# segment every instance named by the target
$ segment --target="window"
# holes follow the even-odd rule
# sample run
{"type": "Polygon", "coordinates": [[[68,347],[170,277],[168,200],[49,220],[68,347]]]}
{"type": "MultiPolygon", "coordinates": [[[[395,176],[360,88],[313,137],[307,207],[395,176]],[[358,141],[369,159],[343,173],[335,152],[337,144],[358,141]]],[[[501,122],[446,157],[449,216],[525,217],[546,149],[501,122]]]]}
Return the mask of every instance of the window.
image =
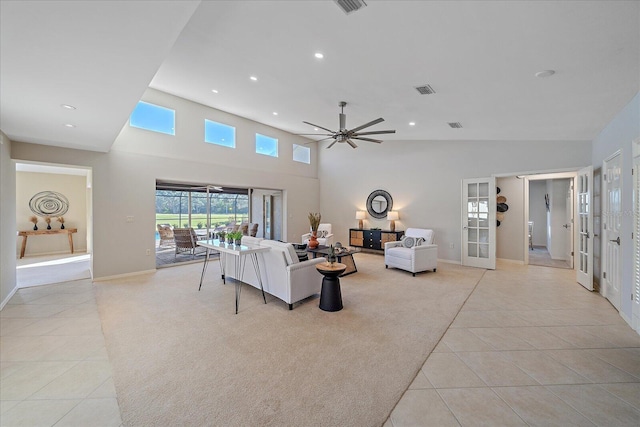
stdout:
{"type": "Polygon", "coordinates": [[[303,146],[295,144],[293,144],[293,159],[294,161],[303,163],[310,164],[310,148],[308,147],[303,146]]]}
{"type": "Polygon", "coordinates": [[[270,156],[274,157],[278,157],[278,141],[277,139],[266,136],[256,133],[256,153],[270,156]]]}
{"type": "Polygon", "coordinates": [[[235,127],[219,123],[205,119],[205,142],[223,146],[233,148],[235,148],[235,127]]]}
{"type": "Polygon", "coordinates": [[[137,105],[130,117],[130,126],[152,131],[171,135],[175,135],[175,110],[140,101],[137,105]]]}

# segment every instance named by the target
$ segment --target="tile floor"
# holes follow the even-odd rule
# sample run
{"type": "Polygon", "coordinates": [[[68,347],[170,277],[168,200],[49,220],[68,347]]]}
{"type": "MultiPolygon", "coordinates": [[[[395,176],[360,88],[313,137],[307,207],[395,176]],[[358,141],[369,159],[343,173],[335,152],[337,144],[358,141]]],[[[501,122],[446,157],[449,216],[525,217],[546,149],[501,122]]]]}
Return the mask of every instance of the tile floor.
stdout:
{"type": "Polygon", "coordinates": [[[385,423],[385,427],[482,425],[635,426],[640,426],[640,336],[625,323],[607,300],[575,283],[575,271],[529,266],[500,265],[498,270],[486,273],[385,423]]]}
{"type": "Polygon", "coordinates": [[[20,289],[0,313],[0,426],[92,426],[117,427],[122,424],[115,389],[91,281],[87,279],[62,284],[42,286],[20,289]]]}
{"type": "MultiPolygon", "coordinates": [[[[571,425],[640,426],[640,336],[631,329],[605,299],[576,285],[573,270],[505,265],[486,273],[385,423],[384,427],[468,425],[571,425]]],[[[88,279],[61,284],[20,289],[0,313],[0,426],[122,426],[121,418],[92,286],[88,279]]]]}

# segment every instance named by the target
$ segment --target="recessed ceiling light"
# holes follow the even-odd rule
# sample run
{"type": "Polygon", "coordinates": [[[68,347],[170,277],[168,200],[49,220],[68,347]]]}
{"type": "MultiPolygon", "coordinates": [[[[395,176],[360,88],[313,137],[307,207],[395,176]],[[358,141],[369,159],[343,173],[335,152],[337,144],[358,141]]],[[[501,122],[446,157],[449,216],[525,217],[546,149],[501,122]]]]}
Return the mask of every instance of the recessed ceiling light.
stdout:
{"type": "Polygon", "coordinates": [[[256,81],[258,80],[257,77],[253,76],[250,76],[250,78],[252,81],[256,81]]]}
{"type": "Polygon", "coordinates": [[[65,104],[61,104],[61,107],[69,110],[76,110],[76,107],[75,107],[71,105],[65,104]]]}
{"type": "Polygon", "coordinates": [[[277,112],[273,112],[273,115],[277,116],[279,114],[277,112]]]}
{"type": "Polygon", "coordinates": [[[320,128],[314,127],[314,131],[318,131],[319,129],[320,128]]]}
{"type": "Polygon", "coordinates": [[[409,122],[409,126],[415,126],[415,122],[409,122]]]}
{"type": "Polygon", "coordinates": [[[218,93],[218,90],[214,89],[211,90],[211,91],[216,94],[218,93]]]}
{"type": "Polygon", "coordinates": [[[321,59],[325,56],[322,53],[318,52],[314,55],[317,59],[321,59]]]}
{"type": "Polygon", "coordinates": [[[544,70],[536,73],[535,72],[535,76],[540,78],[549,77],[555,74],[555,70],[544,70]]]}
{"type": "Polygon", "coordinates": [[[63,126],[70,128],[75,128],[76,126],[72,124],[66,124],[63,126]]]}

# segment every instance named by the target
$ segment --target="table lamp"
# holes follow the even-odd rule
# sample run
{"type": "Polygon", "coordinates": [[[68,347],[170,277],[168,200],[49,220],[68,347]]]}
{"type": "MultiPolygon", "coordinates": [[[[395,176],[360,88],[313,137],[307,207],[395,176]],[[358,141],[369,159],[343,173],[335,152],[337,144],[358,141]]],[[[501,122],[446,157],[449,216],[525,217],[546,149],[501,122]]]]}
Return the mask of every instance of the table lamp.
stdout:
{"type": "Polygon", "coordinates": [[[355,219],[359,220],[358,227],[359,229],[363,229],[363,221],[365,218],[365,211],[356,211],[356,215],[355,219]]]}
{"type": "Polygon", "coordinates": [[[398,211],[389,211],[387,215],[387,219],[390,220],[390,231],[395,231],[395,220],[397,220],[399,219],[399,215],[398,211]]]}

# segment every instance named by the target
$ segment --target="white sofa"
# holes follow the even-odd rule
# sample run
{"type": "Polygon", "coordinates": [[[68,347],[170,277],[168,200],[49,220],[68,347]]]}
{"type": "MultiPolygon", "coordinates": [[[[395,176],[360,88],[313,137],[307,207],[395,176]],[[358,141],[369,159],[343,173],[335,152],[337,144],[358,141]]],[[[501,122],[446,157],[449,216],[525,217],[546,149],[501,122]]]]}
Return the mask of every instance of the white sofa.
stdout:
{"type": "MultiPolygon", "coordinates": [[[[329,246],[333,244],[333,240],[332,225],[329,223],[322,223],[318,225],[317,238],[319,245],[329,246]]],[[[311,236],[311,233],[306,233],[301,236],[301,240],[303,244],[308,244],[309,240],[311,236]]]]}
{"type": "Polygon", "coordinates": [[[437,264],[437,246],[434,242],[434,232],[430,229],[408,228],[405,232],[405,238],[411,238],[416,239],[420,238],[425,239],[419,246],[405,247],[405,241],[386,242],[384,247],[385,261],[385,268],[392,267],[402,269],[413,273],[414,278],[416,273],[429,270],[436,272],[437,264]]]}
{"type": "MultiPolygon", "coordinates": [[[[293,309],[293,304],[315,294],[320,294],[323,276],[316,270],[315,265],[327,261],[322,257],[300,262],[292,244],[258,238],[243,236],[242,245],[257,245],[269,247],[269,251],[257,253],[257,258],[263,286],[265,292],[282,300],[289,305],[289,309],[293,309]]],[[[254,267],[250,259],[246,259],[243,277],[242,281],[260,289],[254,267]]],[[[232,256],[225,256],[225,270],[226,276],[236,279],[235,274],[235,263],[238,257],[232,256]]]]}

